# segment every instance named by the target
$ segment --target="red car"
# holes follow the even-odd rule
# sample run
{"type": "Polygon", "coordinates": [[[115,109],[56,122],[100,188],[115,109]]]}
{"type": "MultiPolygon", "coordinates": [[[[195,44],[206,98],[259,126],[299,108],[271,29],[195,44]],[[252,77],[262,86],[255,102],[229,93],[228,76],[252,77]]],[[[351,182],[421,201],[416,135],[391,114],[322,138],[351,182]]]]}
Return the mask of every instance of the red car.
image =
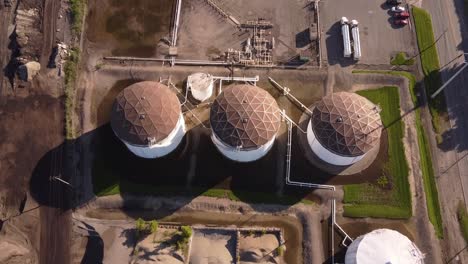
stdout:
{"type": "Polygon", "coordinates": [[[403,26],[408,24],[408,19],[395,19],[394,22],[395,25],[398,25],[403,26]]]}
{"type": "Polygon", "coordinates": [[[410,17],[410,16],[409,12],[405,11],[403,12],[397,13],[393,13],[393,17],[397,18],[406,19],[410,17]]]}

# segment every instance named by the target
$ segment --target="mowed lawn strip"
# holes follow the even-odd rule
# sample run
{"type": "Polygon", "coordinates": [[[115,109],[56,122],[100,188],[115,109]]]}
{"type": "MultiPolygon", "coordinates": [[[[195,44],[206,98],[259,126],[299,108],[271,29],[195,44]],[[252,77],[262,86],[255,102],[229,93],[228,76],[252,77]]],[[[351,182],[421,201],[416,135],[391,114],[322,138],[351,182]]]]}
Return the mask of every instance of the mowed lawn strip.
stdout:
{"type": "Polygon", "coordinates": [[[461,230],[464,238],[467,243],[468,243],[468,213],[465,206],[463,202],[459,202],[458,208],[457,210],[457,214],[461,230]]]}
{"type": "Polygon", "coordinates": [[[124,193],[138,195],[149,195],[166,197],[181,196],[186,196],[193,197],[200,196],[229,199],[233,201],[240,201],[254,203],[279,204],[284,205],[292,205],[297,203],[310,204],[314,204],[314,202],[309,200],[289,195],[278,196],[273,193],[269,193],[232,190],[213,188],[208,189],[200,187],[193,187],[188,190],[178,186],[155,186],[144,184],[139,184],[126,181],[120,181],[115,178],[94,177],[93,180],[95,194],[98,196],[106,196],[124,193]]]}
{"type": "Polygon", "coordinates": [[[403,144],[402,140],[404,135],[404,125],[401,119],[399,92],[397,87],[389,86],[376,89],[359,91],[358,93],[381,107],[381,119],[387,131],[388,141],[388,161],[385,167],[386,174],[385,177],[389,177],[392,184],[391,190],[387,190],[379,187],[376,183],[372,183],[348,185],[344,187],[344,215],[354,217],[406,218],[412,217],[411,195],[408,177],[408,165],[405,156],[403,144]]]}
{"type": "Polygon", "coordinates": [[[440,67],[439,59],[433,31],[431,15],[426,10],[413,6],[412,11],[420,54],[421,63],[424,75],[425,75],[424,82],[428,98],[429,107],[432,117],[432,123],[435,131],[438,135],[437,139],[440,144],[441,138],[440,134],[443,132],[441,126],[442,121],[440,115],[447,112],[445,98],[443,92],[433,99],[432,100],[429,96],[433,93],[442,85],[441,75],[439,71],[440,67]]]}
{"type": "MultiPolygon", "coordinates": [[[[420,108],[415,108],[415,122],[418,140],[419,151],[421,163],[420,167],[422,172],[424,188],[429,219],[434,227],[436,234],[439,238],[443,238],[442,216],[441,218],[440,206],[437,187],[432,162],[431,153],[428,140],[422,124],[421,117],[420,108]]],[[[416,79],[414,75],[408,72],[400,71],[369,71],[366,70],[362,71],[353,71],[353,73],[365,73],[386,74],[404,77],[408,79],[410,92],[414,106],[418,106],[419,105],[416,93],[416,79]]]]}

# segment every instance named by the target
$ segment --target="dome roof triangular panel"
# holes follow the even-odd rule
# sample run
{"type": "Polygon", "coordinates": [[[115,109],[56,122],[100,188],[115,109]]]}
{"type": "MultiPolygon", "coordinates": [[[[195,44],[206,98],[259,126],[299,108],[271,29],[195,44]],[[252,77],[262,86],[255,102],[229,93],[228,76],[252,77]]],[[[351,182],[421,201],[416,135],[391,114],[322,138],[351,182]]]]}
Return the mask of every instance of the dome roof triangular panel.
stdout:
{"type": "Polygon", "coordinates": [[[116,98],[113,105],[111,117],[111,127],[119,138],[131,144],[140,145],[148,145],[150,139],[159,142],[166,138],[175,128],[181,115],[181,108],[180,103],[176,95],[166,86],[158,82],[148,81],[144,81],[129,86],[122,91],[116,98]]]}
{"type": "Polygon", "coordinates": [[[251,85],[231,85],[223,90],[223,91],[216,99],[211,107],[210,116],[210,121],[213,132],[219,139],[229,146],[236,147],[240,146],[244,149],[256,148],[266,143],[275,137],[280,125],[280,111],[275,100],[269,93],[262,89],[251,85]]]}
{"type": "Polygon", "coordinates": [[[358,94],[345,92],[338,92],[326,96],[316,103],[312,115],[312,128],[318,140],[326,149],[343,156],[358,156],[363,155],[379,143],[382,128],[382,124],[377,107],[371,102],[358,94]]]}

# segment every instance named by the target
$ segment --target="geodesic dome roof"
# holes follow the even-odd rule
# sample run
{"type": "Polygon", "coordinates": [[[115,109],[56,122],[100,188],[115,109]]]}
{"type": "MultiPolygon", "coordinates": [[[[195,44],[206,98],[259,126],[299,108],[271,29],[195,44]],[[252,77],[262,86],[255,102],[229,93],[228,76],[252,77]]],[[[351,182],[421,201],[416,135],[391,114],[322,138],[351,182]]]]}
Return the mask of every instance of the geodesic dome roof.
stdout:
{"type": "Polygon", "coordinates": [[[111,127],[119,138],[131,144],[140,145],[147,145],[159,142],[167,137],[173,131],[177,124],[180,117],[181,111],[180,103],[176,95],[165,85],[158,82],[150,81],[144,81],[129,86],[122,91],[116,98],[113,107],[111,117],[111,127]]]}
{"type": "Polygon", "coordinates": [[[414,243],[407,237],[396,231],[389,229],[378,229],[357,238],[353,242],[348,248],[345,257],[345,264],[423,264],[424,256],[414,243]]]}
{"type": "Polygon", "coordinates": [[[334,153],[345,156],[359,156],[364,154],[378,144],[381,135],[382,125],[378,107],[365,98],[355,93],[342,92],[338,92],[326,96],[316,103],[312,113],[312,126],[315,136],[324,147],[334,153]]]}
{"type": "Polygon", "coordinates": [[[243,149],[256,148],[265,144],[277,135],[280,124],[280,110],[275,100],[269,93],[262,89],[255,86],[247,85],[231,85],[225,89],[216,99],[211,107],[210,118],[211,127],[216,136],[223,142],[228,145],[234,147],[240,147],[243,149]]]}

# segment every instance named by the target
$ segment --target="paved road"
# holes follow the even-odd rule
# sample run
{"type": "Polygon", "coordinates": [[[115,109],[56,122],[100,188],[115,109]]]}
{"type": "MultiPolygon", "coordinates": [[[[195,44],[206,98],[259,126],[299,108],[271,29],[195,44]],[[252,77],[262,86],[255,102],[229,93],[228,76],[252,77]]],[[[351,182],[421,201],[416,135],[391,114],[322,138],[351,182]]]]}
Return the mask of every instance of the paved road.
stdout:
{"type": "MultiPolygon", "coordinates": [[[[444,142],[437,152],[438,166],[438,177],[437,181],[444,225],[444,231],[445,235],[443,243],[444,252],[446,261],[452,261],[449,263],[468,263],[468,249],[459,254],[459,262],[454,257],[459,251],[466,247],[466,243],[462,237],[456,216],[456,209],[458,201],[462,201],[466,207],[468,199],[468,122],[466,116],[468,97],[467,87],[462,84],[468,82],[468,69],[464,74],[458,77],[445,91],[448,106],[451,127],[450,132],[444,134],[444,142]]],[[[448,80],[460,66],[463,61],[463,36],[462,32],[466,32],[466,28],[457,13],[463,11],[463,0],[423,0],[422,7],[429,11],[432,15],[435,37],[443,36],[437,44],[443,79],[448,80]]]]}

